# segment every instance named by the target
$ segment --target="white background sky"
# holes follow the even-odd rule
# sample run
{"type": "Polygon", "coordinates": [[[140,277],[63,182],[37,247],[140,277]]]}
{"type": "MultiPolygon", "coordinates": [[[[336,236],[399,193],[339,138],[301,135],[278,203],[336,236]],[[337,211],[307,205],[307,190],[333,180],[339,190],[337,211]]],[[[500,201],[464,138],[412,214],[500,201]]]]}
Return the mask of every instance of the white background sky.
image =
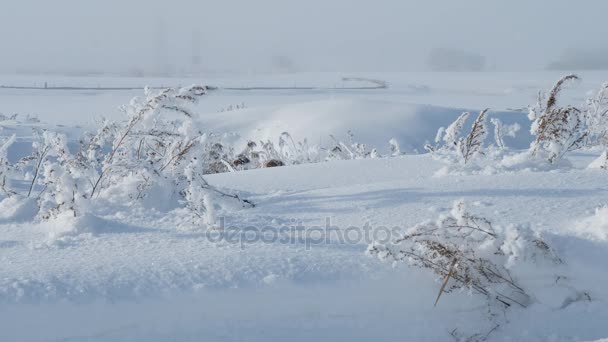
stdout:
{"type": "Polygon", "coordinates": [[[163,64],[178,68],[191,64],[193,38],[199,41],[203,64],[210,70],[266,70],[276,56],[288,56],[301,70],[360,71],[424,70],[426,57],[431,49],[437,47],[458,48],[479,53],[487,57],[489,67],[501,70],[526,70],[539,69],[558,58],[565,48],[602,49],[608,34],[608,1],[603,0],[368,0],[166,0],[0,0],[0,70],[7,71],[23,68],[50,70],[98,69],[112,71],[123,70],[134,67],[153,68],[163,64]],[[197,39],[192,32],[200,32],[197,39]]]}

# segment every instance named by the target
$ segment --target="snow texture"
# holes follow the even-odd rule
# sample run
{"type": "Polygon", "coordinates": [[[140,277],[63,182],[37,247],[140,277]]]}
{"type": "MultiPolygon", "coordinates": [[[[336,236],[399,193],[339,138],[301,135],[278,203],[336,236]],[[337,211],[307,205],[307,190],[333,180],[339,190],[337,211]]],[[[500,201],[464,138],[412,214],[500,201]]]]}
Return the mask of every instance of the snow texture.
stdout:
{"type": "MultiPolygon", "coordinates": [[[[561,162],[550,166],[542,156],[535,159],[526,151],[533,139],[525,112],[509,110],[533,103],[536,90],[550,87],[555,75],[529,75],[530,83],[503,75],[398,75],[383,78],[396,87],[376,92],[320,91],[315,93],[277,92],[230,93],[220,90],[196,106],[199,116],[191,124],[217,134],[228,134],[235,147],[250,141],[273,140],[277,147],[284,131],[296,141],[307,139],[311,145],[331,146],[331,135],[348,142],[348,131],[369,148],[377,148],[377,158],[343,160],[206,175],[205,180],[218,189],[229,189],[256,204],[250,209],[208,192],[195,199],[208,209],[202,219],[194,219],[189,209],[172,198],[172,190],[161,183],[147,190],[148,196],[135,200],[128,195],[137,187],[137,179],[126,174],[120,183],[111,184],[93,205],[86,204],[82,216],[63,211],[51,219],[40,218],[36,199],[25,197],[29,181],[11,180],[17,194],[0,193],[0,341],[62,341],[269,340],[424,341],[475,338],[493,341],[599,341],[607,337],[608,261],[608,172],[601,168],[607,158],[597,149],[569,152],[561,162]],[[403,233],[409,228],[445,217],[462,218],[462,212],[453,211],[455,201],[465,203],[467,210],[492,222],[501,241],[470,247],[509,271],[528,296],[526,308],[515,305],[489,320],[487,299],[464,288],[442,294],[437,306],[433,306],[445,278],[423,269],[384,262],[365,253],[369,245],[403,233]],[[501,120],[505,149],[488,149],[496,140],[491,128],[484,140],[484,154],[464,167],[422,152],[425,144],[432,143],[438,128],[447,127],[466,110],[475,113],[488,106],[498,106],[488,112],[488,122],[501,120]],[[561,262],[535,255],[526,243],[539,236],[561,262]],[[245,109],[217,112],[221,108],[245,101],[245,109]],[[497,245],[505,255],[491,255],[497,245]]],[[[73,153],[84,131],[93,132],[100,119],[76,116],[103,112],[124,102],[122,95],[106,92],[28,93],[0,89],[0,111],[7,115],[0,123],[0,147],[0,159],[13,163],[32,152],[33,128],[57,132],[61,145],[73,153]],[[40,117],[39,122],[21,111],[15,119],[8,115],[22,110],[40,117]]],[[[335,75],[298,75],[305,81],[331,84],[335,75]]],[[[259,80],[271,85],[283,82],[288,76],[276,76],[259,80]]],[[[218,79],[225,86],[244,82],[238,79],[218,79]]],[[[99,81],[132,83],[138,80],[104,79],[99,81]]],[[[460,135],[470,133],[470,121],[460,135]]],[[[75,81],[57,78],[56,83],[75,81]]]]}

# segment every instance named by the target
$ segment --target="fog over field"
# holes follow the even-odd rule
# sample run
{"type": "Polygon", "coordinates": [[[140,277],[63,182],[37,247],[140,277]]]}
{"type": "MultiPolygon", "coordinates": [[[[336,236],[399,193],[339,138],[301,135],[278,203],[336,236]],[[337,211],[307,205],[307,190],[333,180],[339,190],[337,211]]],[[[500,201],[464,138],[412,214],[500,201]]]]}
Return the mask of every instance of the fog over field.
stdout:
{"type": "Polygon", "coordinates": [[[547,68],[603,68],[607,51],[598,42],[608,35],[608,27],[600,24],[608,11],[608,1],[590,0],[579,3],[568,0],[502,1],[465,0],[461,1],[439,0],[428,1],[396,0],[363,1],[359,0],[257,0],[198,1],[194,0],[161,1],[157,0],[108,1],[46,0],[3,1],[0,13],[0,72],[94,72],[148,74],[204,73],[229,71],[240,72],[297,71],[399,71],[456,69],[489,70],[535,70],[547,68]],[[447,50],[450,59],[466,60],[458,65],[432,62],[432,55],[447,50]],[[585,50],[583,57],[571,58],[573,48],[585,50]]]}

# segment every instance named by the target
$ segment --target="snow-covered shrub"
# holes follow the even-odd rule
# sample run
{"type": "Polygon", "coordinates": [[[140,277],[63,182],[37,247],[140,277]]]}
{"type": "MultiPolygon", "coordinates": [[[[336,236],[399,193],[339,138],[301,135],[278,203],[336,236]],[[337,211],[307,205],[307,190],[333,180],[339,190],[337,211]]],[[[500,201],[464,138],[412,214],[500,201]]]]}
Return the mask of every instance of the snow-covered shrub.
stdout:
{"type": "Polygon", "coordinates": [[[302,141],[295,142],[291,135],[287,132],[283,132],[279,139],[279,151],[283,157],[283,159],[288,164],[300,164],[320,162],[319,149],[317,146],[311,146],[306,138],[302,141]]]}
{"type": "Polygon", "coordinates": [[[488,305],[489,318],[495,325],[499,313],[511,307],[526,308],[532,303],[533,294],[528,293],[522,279],[512,272],[523,263],[530,263],[534,265],[551,264],[558,264],[562,262],[546,242],[526,228],[511,226],[505,228],[494,226],[489,219],[468,212],[463,202],[457,201],[449,214],[442,215],[435,221],[426,221],[406,230],[403,235],[386,244],[372,243],[366,252],[381,259],[406,264],[411,267],[427,270],[442,280],[438,295],[435,299],[436,306],[443,294],[465,289],[483,297],[488,305]]]}
{"type": "Polygon", "coordinates": [[[198,98],[206,93],[206,88],[199,86],[178,89],[165,89],[158,93],[146,88],[145,98],[135,98],[123,110],[127,116],[127,121],[121,125],[107,125],[113,129],[102,130],[91,140],[88,158],[94,158],[98,163],[100,158],[95,158],[96,153],[101,153],[97,178],[92,183],[90,198],[100,193],[109,184],[113,184],[128,176],[141,177],[142,184],[154,178],[156,182],[177,181],[183,171],[181,164],[189,159],[203,138],[203,134],[197,130],[193,122],[194,113],[187,106],[196,102],[198,98]],[[99,144],[111,142],[111,149],[99,144]]]}
{"type": "Polygon", "coordinates": [[[220,197],[236,200],[244,207],[254,207],[255,205],[250,201],[242,198],[237,194],[229,193],[210,185],[204,177],[204,170],[205,166],[204,161],[200,158],[191,158],[185,167],[183,174],[185,183],[179,191],[184,200],[185,207],[189,209],[195,216],[201,219],[208,225],[214,225],[216,222],[213,197],[220,197]]]}
{"type": "Polygon", "coordinates": [[[322,161],[320,155],[318,146],[309,146],[307,139],[296,142],[288,132],[284,132],[279,136],[278,145],[269,140],[258,142],[248,141],[245,146],[237,156],[233,160],[231,164],[235,170],[241,170],[283,166],[288,165],[295,165],[309,163],[314,163],[322,161]]]}
{"type": "MultiPolygon", "coordinates": [[[[248,141],[245,146],[232,160],[231,165],[234,170],[242,170],[289,165],[294,165],[336,160],[346,160],[370,158],[379,158],[383,156],[374,148],[369,149],[365,144],[357,142],[352,132],[348,130],[349,142],[346,143],[330,135],[333,144],[328,147],[309,144],[307,139],[300,141],[295,141],[288,132],[284,132],[279,136],[277,144],[270,140],[256,142],[254,141],[248,141]]],[[[396,156],[401,154],[399,145],[395,139],[391,139],[389,143],[391,147],[392,155],[396,156]]]]}
{"type": "MultiPolygon", "coordinates": [[[[327,160],[342,160],[363,159],[372,157],[372,153],[373,149],[369,150],[365,144],[360,143],[355,140],[355,137],[353,132],[349,130],[348,132],[349,140],[348,144],[342,141],[337,139],[332,135],[330,136],[334,144],[335,145],[328,150],[327,160]]],[[[377,151],[376,154],[377,157],[377,151]]]]}
{"type": "Polygon", "coordinates": [[[289,154],[286,154],[282,141],[280,141],[280,149],[277,149],[272,141],[269,140],[265,141],[260,141],[259,144],[252,141],[248,141],[245,148],[233,159],[232,166],[237,170],[257,169],[258,168],[283,166],[289,164],[297,164],[297,156],[289,154]]]}
{"type": "Polygon", "coordinates": [[[204,174],[232,171],[231,161],[235,158],[231,145],[224,143],[220,136],[203,132],[197,126],[191,106],[202,96],[206,94],[206,87],[193,86],[185,88],[156,91],[146,89],[144,98],[135,98],[123,110],[127,117],[123,123],[104,120],[96,133],[84,135],[79,141],[79,149],[70,152],[66,136],[49,131],[34,131],[33,153],[13,165],[8,162],[5,151],[15,138],[10,138],[0,144],[0,182],[7,195],[18,194],[8,186],[8,178],[15,178],[28,181],[28,187],[21,196],[37,199],[38,216],[43,219],[85,215],[93,201],[118,201],[129,206],[132,201],[146,200],[149,193],[168,197],[154,200],[163,203],[162,207],[171,208],[181,204],[208,223],[213,224],[212,197],[224,197],[238,200],[244,206],[252,206],[251,202],[212,186],[203,178],[204,174]]]}
{"type": "Polygon", "coordinates": [[[578,76],[572,74],[563,77],[557,82],[548,94],[539,94],[537,104],[529,109],[529,117],[533,122],[531,128],[531,132],[536,138],[531,147],[532,155],[536,155],[542,150],[546,152],[549,163],[553,164],[559,161],[566,152],[578,149],[583,146],[588,135],[587,126],[585,120],[585,113],[576,107],[569,105],[563,107],[558,105],[558,97],[563,86],[566,82],[579,79],[578,76]]]}
{"type": "Polygon", "coordinates": [[[32,145],[33,151],[31,155],[27,157],[21,159],[19,163],[19,169],[28,169],[28,164],[32,162],[32,171],[31,182],[27,193],[27,197],[30,197],[40,174],[41,169],[46,158],[51,149],[48,139],[48,133],[45,137],[45,134],[34,129],[33,133],[34,139],[32,145]]]}
{"type": "Polygon", "coordinates": [[[103,181],[123,177],[134,170],[144,169],[156,175],[171,173],[183,161],[188,157],[193,148],[202,139],[202,133],[195,128],[192,120],[194,113],[186,106],[197,102],[199,97],[206,94],[206,88],[199,86],[193,86],[188,88],[176,89],[166,89],[157,93],[149,89],[145,91],[145,98],[135,98],[123,110],[128,118],[127,122],[116,131],[113,137],[112,148],[103,161],[100,174],[92,191],[91,196],[102,189],[103,181]],[[177,117],[170,115],[176,113],[177,117]]]}
{"type": "Polygon", "coordinates": [[[11,189],[10,182],[10,174],[12,170],[12,165],[8,159],[8,148],[16,141],[16,137],[13,133],[13,135],[7,138],[0,142],[0,189],[7,197],[11,197],[17,193],[11,189]]]}
{"type": "MultiPolygon", "coordinates": [[[[171,196],[178,195],[176,200],[185,202],[185,206],[198,217],[207,218],[207,223],[212,223],[204,213],[208,210],[213,211],[210,207],[210,193],[218,193],[222,191],[211,186],[204,178],[204,174],[232,171],[231,162],[234,154],[232,148],[223,143],[217,135],[205,133],[198,129],[194,121],[195,113],[189,108],[202,96],[206,94],[206,88],[198,85],[180,89],[168,89],[158,92],[146,90],[146,98],[136,98],[124,109],[129,119],[113,133],[112,149],[105,156],[91,195],[102,192],[106,184],[114,184],[127,177],[140,178],[136,192],[138,198],[144,197],[147,190],[153,187],[171,189],[171,196]]],[[[251,203],[241,200],[246,206],[251,203]]],[[[241,199],[235,195],[230,195],[236,199],[241,199]]]]}
{"type": "Polygon", "coordinates": [[[460,115],[451,125],[446,128],[440,127],[435,138],[436,146],[427,145],[426,149],[430,151],[433,155],[445,160],[455,163],[467,164],[478,155],[483,155],[483,144],[487,134],[486,117],[488,109],[482,110],[472,125],[471,132],[465,137],[461,136],[464,125],[470,114],[466,112],[460,115]]]}
{"type": "Polygon", "coordinates": [[[391,156],[395,157],[398,156],[402,155],[402,154],[399,142],[394,138],[392,138],[389,140],[390,150],[391,156]]]}
{"type": "Polygon", "coordinates": [[[589,132],[587,138],[587,144],[591,146],[608,146],[608,83],[604,83],[594,95],[587,99],[585,113],[586,121],[589,132]]]}
{"type": "MultiPolygon", "coordinates": [[[[67,143],[67,139],[65,135],[47,131],[33,130],[32,154],[11,165],[6,158],[5,150],[0,152],[2,163],[2,185],[7,195],[16,195],[21,198],[34,199],[37,203],[39,217],[46,219],[53,217],[65,212],[69,212],[75,216],[88,198],[88,192],[91,188],[91,180],[96,174],[87,162],[78,158],[70,152],[67,143]],[[8,177],[28,182],[27,188],[19,192],[9,187],[8,182],[8,177]]],[[[4,146],[15,139],[11,138],[4,146]]]]}
{"type": "Polygon", "coordinates": [[[479,154],[483,154],[483,143],[487,135],[486,118],[486,114],[489,109],[484,109],[486,110],[481,111],[479,115],[473,124],[470,134],[463,140],[459,141],[459,147],[465,164],[473,158],[479,154]]]}
{"type": "Polygon", "coordinates": [[[201,146],[202,149],[201,156],[204,166],[202,168],[204,174],[211,174],[229,172],[235,171],[230,161],[234,160],[234,148],[220,136],[215,134],[205,134],[201,146]]]}
{"type": "Polygon", "coordinates": [[[496,145],[500,149],[505,149],[506,147],[504,141],[504,137],[508,136],[514,138],[516,134],[522,127],[517,123],[510,125],[505,125],[500,119],[496,118],[491,118],[490,121],[494,126],[494,136],[496,145]]]}
{"type": "Polygon", "coordinates": [[[71,154],[67,145],[67,139],[65,135],[46,131],[42,133],[41,149],[48,151],[42,162],[37,170],[39,176],[35,179],[42,189],[38,196],[39,208],[41,217],[45,219],[58,216],[64,213],[69,213],[76,217],[79,213],[84,201],[88,198],[88,192],[90,189],[89,177],[95,175],[90,173],[91,169],[85,164],[71,154]]]}
{"type": "Polygon", "coordinates": [[[14,114],[10,116],[8,116],[2,113],[0,113],[0,121],[13,121],[17,120],[17,118],[19,114],[17,113],[14,114]]]}
{"type": "Polygon", "coordinates": [[[439,128],[435,139],[436,147],[429,149],[435,151],[441,150],[446,151],[455,151],[459,149],[459,143],[461,139],[460,137],[466,121],[471,114],[467,112],[464,112],[451,124],[446,128],[442,127],[439,128]]]}
{"type": "Polygon", "coordinates": [[[222,113],[223,112],[228,112],[245,109],[247,108],[244,102],[240,103],[242,104],[231,105],[233,104],[226,106],[228,107],[221,108],[218,112],[222,113]]]}
{"type": "Polygon", "coordinates": [[[232,164],[233,167],[238,170],[244,170],[250,168],[258,168],[262,166],[259,160],[259,155],[256,151],[257,145],[254,141],[248,141],[244,149],[233,159],[232,164]]]}

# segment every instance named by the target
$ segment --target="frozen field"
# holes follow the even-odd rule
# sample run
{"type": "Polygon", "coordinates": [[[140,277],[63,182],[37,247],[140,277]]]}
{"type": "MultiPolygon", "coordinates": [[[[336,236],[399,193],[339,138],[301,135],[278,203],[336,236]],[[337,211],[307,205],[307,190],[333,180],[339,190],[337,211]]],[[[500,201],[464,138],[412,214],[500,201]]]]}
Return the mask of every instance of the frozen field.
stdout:
{"type": "MultiPolygon", "coordinates": [[[[437,129],[454,121],[464,110],[475,114],[489,106],[491,118],[522,126],[516,137],[504,137],[509,153],[517,154],[533,141],[526,107],[534,103],[539,90],[550,88],[561,74],[548,73],[480,73],[300,74],[198,79],[151,79],[0,76],[0,85],[109,87],[170,86],[201,84],[220,87],[201,98],[194,123],[199,130],[230,136],[229,142],[242,147],[248,140],[277,142],[284,131],[294,139],[319,146],[331,146],[330,134],[344,141],[351,130],[357,141],[376,148],[383,158],[332,161],[207,175],[206,180],[215,187],[236,192],[256,204],[253,209],[220,202],[214,207],[215,230],[209,222],[199,224],[185,209],[170,204],[171,193],[161,187],[152,189],[150,196],[134,201],[127,196],[130,188],[110,187],[83,216],[44,220],[37,216],[34,201],[0,194],[0,340],[53,341],[207,341],[341,340],[345,341],[462,340],[530,341],[593,341],[608,337],[608,210],[608,172],[588,167],[603,151],[594,149],[568,153],[564,163],[546,168],[535,164],[494,168],[483,165],[478,169],[455,172],[423,149],[425,144],[434,142],[437,129]],[[525,253],[514,258],[531,263],[509,268],[530,298],[525,308],[515,306],[489,319],[485,298],[463,289],[443,294],[436,307],[432,306],[444,279],[422,269],[377,259],[366,252],[381,231],[400,231],[450,213],[455,201],[463,201],[472,213],[488,218],[495,227],[517,227],[541,237],[561,259],[558,265],[533,264],[525,253]],[[370,85],[365,81],[343,82],[342,76],[385,80],[389,88],[356,90],[343,88],[370,85]],[[231,87],[293,87],[323,88],[307,90],[261,90],[241,91],[221,89],[231,87]],[[402,154],[389,157],[391,137],[398,141],[402,154]]],[[[16,134],[16,141],[6,152],[11,162],[30,154],[34,128],[64,132],[72,149],[84,132],[96,130],[102,118],[125,120],[118,108],[143,91],[18,90],[0,88],[0,112],[8,117],[18,112],[17,120],[0,120],[2,140],[16,134]]],[[[608,73],[582,72],[582,80],[567,87],[561,101],[578,105],[608,78],[608,73]]],[[[14,181],[17,194],[28,193],[28,181],[14,181]]],[[[484,144],[494,143],[492,129],[484,144]]]]}

